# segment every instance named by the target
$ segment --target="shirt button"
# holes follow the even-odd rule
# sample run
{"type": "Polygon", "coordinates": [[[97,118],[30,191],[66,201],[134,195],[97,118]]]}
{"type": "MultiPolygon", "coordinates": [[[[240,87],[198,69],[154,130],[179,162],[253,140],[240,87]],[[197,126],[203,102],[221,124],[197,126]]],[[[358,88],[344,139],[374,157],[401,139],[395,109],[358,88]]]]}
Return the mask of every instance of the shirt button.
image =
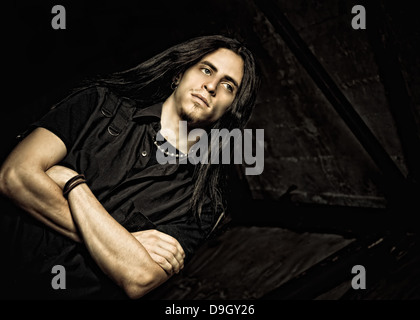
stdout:
{"type": "Polygon", "coordinates": [[[140,154],[144,157],[148,156],[147,155],[147,151],[144,151],[140,154]]]}

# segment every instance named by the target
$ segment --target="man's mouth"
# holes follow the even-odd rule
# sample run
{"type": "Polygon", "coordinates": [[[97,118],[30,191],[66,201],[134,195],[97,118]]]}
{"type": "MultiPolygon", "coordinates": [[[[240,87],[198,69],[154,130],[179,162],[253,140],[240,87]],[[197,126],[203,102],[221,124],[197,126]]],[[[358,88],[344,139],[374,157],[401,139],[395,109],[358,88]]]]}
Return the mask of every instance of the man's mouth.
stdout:
{"type": "Polygon", "coordinates": [[[197,98],[202,101],[205,105],[206,106],[209,108],[210,108],[209,104],[206,98],[200,94],[193,93],[192,96],[193,96],[197,98]]]}

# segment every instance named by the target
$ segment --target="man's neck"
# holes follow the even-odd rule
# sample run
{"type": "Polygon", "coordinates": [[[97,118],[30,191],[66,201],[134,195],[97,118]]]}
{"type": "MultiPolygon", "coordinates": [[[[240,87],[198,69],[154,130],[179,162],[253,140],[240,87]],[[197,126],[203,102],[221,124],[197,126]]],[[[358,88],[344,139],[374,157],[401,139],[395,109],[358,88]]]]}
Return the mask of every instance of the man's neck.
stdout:
{"type": "Polygon", "coordinates": [[[188,141],[188,134],[190,130],[187,125],[186,131],[183,127],[180,131],[180,125],[182,120],[176,110],[176,108],[173,100],[169,97],[163,104],[162,108],[161,119],[161,129],[160,133],[165,139],[180,151],[187,154],[192,145],[194,145],[196,141],[188,141]]]}

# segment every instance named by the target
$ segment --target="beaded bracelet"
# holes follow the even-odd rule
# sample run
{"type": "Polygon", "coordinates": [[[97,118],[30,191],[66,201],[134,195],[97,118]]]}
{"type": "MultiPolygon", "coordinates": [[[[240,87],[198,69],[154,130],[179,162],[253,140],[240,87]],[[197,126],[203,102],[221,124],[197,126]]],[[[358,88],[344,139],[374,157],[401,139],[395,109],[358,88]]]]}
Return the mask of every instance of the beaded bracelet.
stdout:
{"type": "Polygon", "coordinates": [[[63,195],[66,199],[68,196],[69,192],[77,186],[83,183],[86,183],[85,176],[82,174],[78,174],[80,175],[77,175],[67,181],[63,189],[63,195]]]}

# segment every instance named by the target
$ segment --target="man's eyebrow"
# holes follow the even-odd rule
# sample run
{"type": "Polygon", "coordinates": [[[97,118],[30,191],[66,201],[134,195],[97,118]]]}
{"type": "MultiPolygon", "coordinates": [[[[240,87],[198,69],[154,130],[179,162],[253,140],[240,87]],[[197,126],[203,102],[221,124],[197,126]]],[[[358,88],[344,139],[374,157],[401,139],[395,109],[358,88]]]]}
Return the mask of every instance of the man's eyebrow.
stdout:
{"type": "MultiPolygon", "coordinates": [[[[239,86],[236,80],[234,80],[231,76],[227,75],[225,75],[224,78],[229,81],[233,83],[236,87],[237,88],[239,88],[239,86]]],[[[206,65],[213,69],[216,73],[218,70],[211,62],[207,61],[202,61],[201,63],[206,65]]]]}

